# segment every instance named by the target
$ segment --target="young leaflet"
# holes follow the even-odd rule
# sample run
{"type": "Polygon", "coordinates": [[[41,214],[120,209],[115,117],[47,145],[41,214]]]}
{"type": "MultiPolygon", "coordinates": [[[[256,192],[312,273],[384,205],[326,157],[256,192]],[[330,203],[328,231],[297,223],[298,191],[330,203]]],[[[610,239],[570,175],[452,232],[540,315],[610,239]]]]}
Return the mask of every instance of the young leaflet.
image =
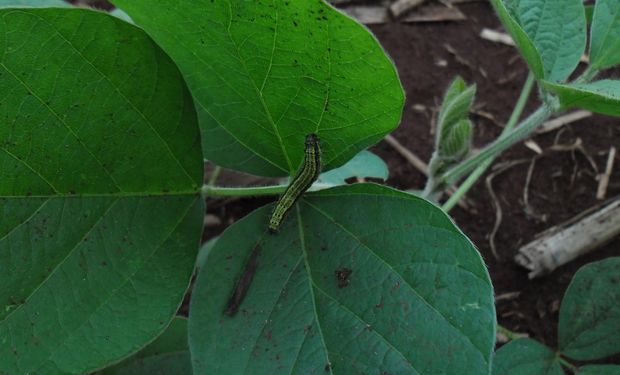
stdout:
{"type": "Polygon", "coordinates": [[[288,186],[283,194],[279,199],[269,221],[269,231],[273,233],[277,233],[282,222],[295,203],[319,176],[321,169],[321,153],[319,137],[316,134],[312,133],[306,136],[305,141],[305,152],[303,161],[301,166],[297,173],[288,186]]]}

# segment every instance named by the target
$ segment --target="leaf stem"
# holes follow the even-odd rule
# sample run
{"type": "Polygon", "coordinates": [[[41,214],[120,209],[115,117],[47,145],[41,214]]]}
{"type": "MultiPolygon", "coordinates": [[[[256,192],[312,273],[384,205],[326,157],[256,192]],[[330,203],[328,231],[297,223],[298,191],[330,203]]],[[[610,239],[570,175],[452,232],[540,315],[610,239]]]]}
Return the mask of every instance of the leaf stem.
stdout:
{"type": "MultiPolygon", "coordinates": [[[[444,204],[442,208],[445,212],[449,212],[470,189],[491,165],[497,155],[493,155],[481,163],[467,178],[444,204]]],[[[509,119],[500,136],[507,134],[514,128],[522,114],[535,82],[535,78],[532,72],[530,70],[522,89],[520,95],[509,119]]]]}
{"type": "Polygon", "coordinates": [[[578,367],[577,367],[562,357],[560,353],[557,354],[557,359],[559,363],[568,368],[575,373],[577,373],[578,369],[578,367]]]}
{"type": "MultiPolygon", "coordinates": [[[[217,197],[236,196],[240,197],[251,196],[272,196],[282,194],[286,189],[288,185],[283,184],[281,185],[257,186],[251,187],[227,187],[203,185],[202,189],[202,193],[207,196],[217,197]]],[[[309,192],[318,191],[337,186],[333,184],[319,183],[315,183],[306,191],[309,192]]]]}

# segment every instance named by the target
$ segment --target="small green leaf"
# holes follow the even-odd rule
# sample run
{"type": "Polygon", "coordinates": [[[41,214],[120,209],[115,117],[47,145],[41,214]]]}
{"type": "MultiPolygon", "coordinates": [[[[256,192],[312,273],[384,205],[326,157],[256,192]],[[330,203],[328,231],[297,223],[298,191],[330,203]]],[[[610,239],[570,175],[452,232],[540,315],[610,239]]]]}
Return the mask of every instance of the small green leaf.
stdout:
{"type": "Polygon", "coordinates": [[[358,154],[352,159],[344,165],[340,167],[324,173],[319,176],[318,181],[322,183],[337,185],[342,185],[346,184],[346,180],[353,177],[372,178],[387,180],[389,172],[386,163],[378,156],[368,151],[364,150],[358,154]]]}
{"type": "Polygon", "coordinates": [[[565,375],[558,360],[558,355],[549,348],[534,340],[526,338],[514,340],[503,346],[497,351],[493,359],[493,375],[565,375]]]}
{"type": "Polygon", "coordinates": [[[554,82],[564,81],[575,69],[585,49],[586,43],[586,20],[583,0],[492,0],[494,5],[504,25],[516,41],[534,73],[538,79],[544,79],[554,82]],[[542,76],[537,65],[536,54],[531,51],[533,45],[542,63],[542,76]],[[515,26],[515,22],[519,27],[515,26]]]}
{"type": "Polygon", "coordinates": [[[541,82],[544,87],[558,95],[562,109],[577,108],[586,109],[595,112],[615,116],[620,116],[620,80],[601,80],[595,82],[579,84],[556,84],[549,82],[541,82]]]}
{"type": "Polygon", "coordinates": [[[468,119],[470,110],[474,100],[476,91],[476,85],[467,86],[465,82],[458,76],[452,83],[448,89],[444,97],[437,125],[436,152],[433,156],[430,169],[432,174],[436,173],[464,157],[470,151],[473,125],[468,119]]]}
{"type": "Polygon", "coordinates": [[[262,207],[228,228],[220,238],[209,256],[205,270],[197,278],[190,309],[190,346],[195,374],[442,374],[446,375],[489,374],[491,354],[495,339],[495,316],[492,289],[485,265],[476,249],[440,209],[415,196],[372,184],[355,184],[327,190],[305,196],[284,223],[278,235],[267,234],[266,229],[271,206],[262,207]],[[231,318],[223,313],[245,262],[253,251],[258,251],[256,272],[237,314],[231,318]]]}
{"type": "Polygon", "coordinates": [[[576,374],[577,375],[620,375],[620,366],[616,365],[588,365],[586,366],[580,367],[576,374]]]}
{"type": "Polygon", "coordinates": [[[471,147],[473,132],[473,125],[470,120],[465,119],[460,121],[452,127],[450,133],[445,136],[439,145],[439,154],[441,158],[445,158],[457,161],[460,160],[469,153],[471,147]]]}
{"type": "Polygon", "coordinates": [[[613,257],[597,262],[591,263],[583,267],[576,273],[567,290],[561,305],[559,321],[559,345],[563,354],[577,360],[592,360],[602,358],[620,352],[620,337],[619,333],[620,321],[620,257],[613,257]]]}
{"type": "Polygon", "coordinates": [[[188,346],[187,327],[187,319],[176,317],[171,323],[163,334],[150,344],[136,354],[116,365],[97,373],[99,375],[191,375],[192,371],[190,355],[188,346]]]}
{"type": "Polygon", "coordinates": [[[525,31],[533,42],[540,54],[545,72],[544,78],[553,82],[563,82],[573,72],[585,50],[587,35],[587,27],[583,0],[520,0],[515,9],[517,18],[525,31]]]}
{"type": "Polygon", "coordinates": [[[502,23],[515,42],[528,65],[537,79],[543,79],[545,75],[545,72],[540,52],[537,49],[533,42],[511,13],[507,8],[504,0],[491,0],[491,2],[502,23]]]}
{"type": "Polygon", "coordinates": [[[475,97],[476,91],[476,86],[472,85],[463,89],[459,92],[455,91],[458,86],[451,85],[444,98],[438,121],[438,131],[439,139],[446,137],[452,131],[452,127],[462,120],[468,118],[470,109],[475,97]]]}
{"type": "Polygon", "coordinates": [[[597,0],[595,4],[594,12],[591,30],[590,63],[594,69],[601,69],[610,67],[620,63],[620,0],[597,0]]]}
{"type": "Polygon", "coordinates": [[[464,92],[467,88],[467,84],[461,76],[457,76],[450,85],[446,92],[444,96],[442,107],[444,107],[454,99],[458,95],[464,92]]]}
{"type": "Polygon", "coordinates": [[[303,159],[304,137],[310,133],[317,133],[321,139],[323,168],[326,171],[342,165],[364,149],[377,142],[399,124],[403,105],[404,95],[395,67],[371,33],[361,25],[322,1],[258,0],[251,1],[233,0],[160,0],[154,4],[152,0],[113,0],[115,4],[124,10],[162,46],[181,68],[195,99],[203,136],[203,149],[206,158],[222,166],[263,176],[289,176],[294,174],[303,159]]]}
{"type": "Polygon", "coordinates": [[[0,374],[83,374],[128,356],[159,335],[174,316],[190,280],[201,233],[204,204],[199,194],[204,176],[198,126],[190,94],[175,64],[142,30],[101,12],[76,8],[0,9],[0,175],[0,374]]]}

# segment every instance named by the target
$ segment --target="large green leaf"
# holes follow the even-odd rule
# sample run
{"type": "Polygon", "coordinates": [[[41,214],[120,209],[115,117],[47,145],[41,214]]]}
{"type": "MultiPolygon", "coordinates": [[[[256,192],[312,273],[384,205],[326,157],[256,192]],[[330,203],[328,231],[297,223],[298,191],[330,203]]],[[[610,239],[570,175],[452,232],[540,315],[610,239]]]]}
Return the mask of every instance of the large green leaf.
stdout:
{"type": "Polygon", "coordinates": [[[488,374],[495,337],[495,318],[491,284],[484,263],[472,244],[440,209],[417,197],[372,184],[357,184],[325,190],[302,199],[284,223],[279,235],[265,233],[271,206],[263,207],[231,226],[218,240],[209,256],[205,270],[198,277],[193,294],[190,311],[190,346],[195,374],[422,374],[488,374]],[[256,262],[258,266],[246,297],[233,318],[223,314],[246,259],[257,250],[256,262]]]}
{"type": "Polygon", "coordinates": [[[161,0],[154,4],[152,0],[113,0],[115,4],[122,8],[162,46],[181,68],[196,101],[203,138],[203,148],[206,158],[220,165],[260,175],[277,176],[292,175],[301,162],[305,135],[317,132],[322,142],[324,171],[338,167],[394,129],[399,124],[403,103],[403,92],[395,68],[373,36],[362,26],[320,0],[293,1],[287,0],[161,0]]]}
{"type": "Polygon", "coordinates": [[[106,14],[83,9],[32,9],[0,9],[0,135],[0,374],[39,374],[82,373],[126,356],[157,336],[167,325],[179,305],[190,278],[200,238],[203,204],[199,191],[203,179],[198,125],[189,92],[173,62],[139,29],[106,14]]]}
{"type": "MultiPolygon", "coordinates": [[[[0,7],[71,7],[71,4],[63,0],[0,0],[0,7]]],[[[119,9],[114,9],[109,13],[127,22],[133,23],[131,19],[126,13],[119,9]]]]}
{"type": "Polygon", "coordinates": [[[490,0],[497,14],[505,28],[509,32],[536,78],[543,79],[545,75],[545,73],[541,56],[535,45],[507,8],[504,0],[490,0]]]}
{"type": "Polygon", "coordinates": [[[620,375],[620,366],[616,365],[588,365],[579,368],[579,371],[575,374],[580,375],[620,375]]]}
{"type": "Polygon", "coordinates": [[[500,18],[523,52],[527,61],[538,78],[544,78],[553,82],[562,82],[574,71],[585,49],[586,43],[586,29],[587,25],[583,0],[493,0],[500,18]],[[535,60],[535,55],[531,50],[530,42],[535,47],[541,59],[543,71],[542,77],[535,60]],[[525,37],[523,33],[527,36],[527,42],[525,37]],[[515,26],[515,22],[519,27],[515,26]]]}
{"type": "Polygon", "coordinates": [[[493,360],[493,375],[565,375],[558,360],[558,355],[549,348],[534,340],[526,338],[521,338],[510,342],[499,349],[496,353],[493,360]]]}
{"type": "Polygon", "coordinates": [[[597,262],[591,263],[583,267],[576,273],[567,290],[560,309],[559,326],[559,344],[563,354],[577,360],[589,360],[602,358],[620,352],[620,257],[613,257],[597,262]]]}
{"type": "Polygon", "coordinates": [[[122,362],[96,374],[103,375],[191,375],[192,371],[191,362],[187,339],[187,320],[184,318],[175,318],[165,332],[154,341],[138,353],[122,362]]]}
{"type": "Polygon", "coordinates": [[[591,30],[590,61],[593,68],[598,69],[614,66],[620,62],[620,0],[596,0],[591,30]]]}
{"type": "Polygon", "coordinates": [[[560,100],[560,103],[563,109],[576,108],[583,108],[595,112],[615,116],[620,116],[620,80],[600,80],[589,83],[575,84],[556,84],[548,82],[543,82],[544,87],[557,94],[560,100]]]}
{"type": "Polygon", "coordinates": [[[70,7],[70,4],[62,0],[0,0],[0,7],[70,7]]]}

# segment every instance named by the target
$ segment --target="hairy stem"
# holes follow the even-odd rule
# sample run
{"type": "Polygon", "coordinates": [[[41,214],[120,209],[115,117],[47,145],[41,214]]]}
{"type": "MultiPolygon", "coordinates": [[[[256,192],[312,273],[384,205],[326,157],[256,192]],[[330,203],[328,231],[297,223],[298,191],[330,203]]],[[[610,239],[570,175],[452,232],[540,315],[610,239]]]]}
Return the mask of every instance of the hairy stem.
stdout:
{"type": "MultiPolygon", "coordinates": [[[[282,194],[286,189],[288,185],[281,185],[258,186],[250,187],[225,187],[204,185],[202,188],[202,193],[207,196],[217,197],[236,196],[242,197],[249,196],[273,196],[282,194]]],[[[320,183],[315,183],[306,191],[310,192],[322,190],[333,187],[338,185],[320,183]]]]}
{"type": "Polygon", "coordinates": [[[476,168],[487,159],[493,158],[516,143],[525,139],[541,124],[551,116],[553,110],[545,106],[541,106],[518,126],[514,129],[502,135],[484,148],[480,152],[447,171],[442,177],[442,181],[447,184],[452,184],[462,177],[476,168]]]}

